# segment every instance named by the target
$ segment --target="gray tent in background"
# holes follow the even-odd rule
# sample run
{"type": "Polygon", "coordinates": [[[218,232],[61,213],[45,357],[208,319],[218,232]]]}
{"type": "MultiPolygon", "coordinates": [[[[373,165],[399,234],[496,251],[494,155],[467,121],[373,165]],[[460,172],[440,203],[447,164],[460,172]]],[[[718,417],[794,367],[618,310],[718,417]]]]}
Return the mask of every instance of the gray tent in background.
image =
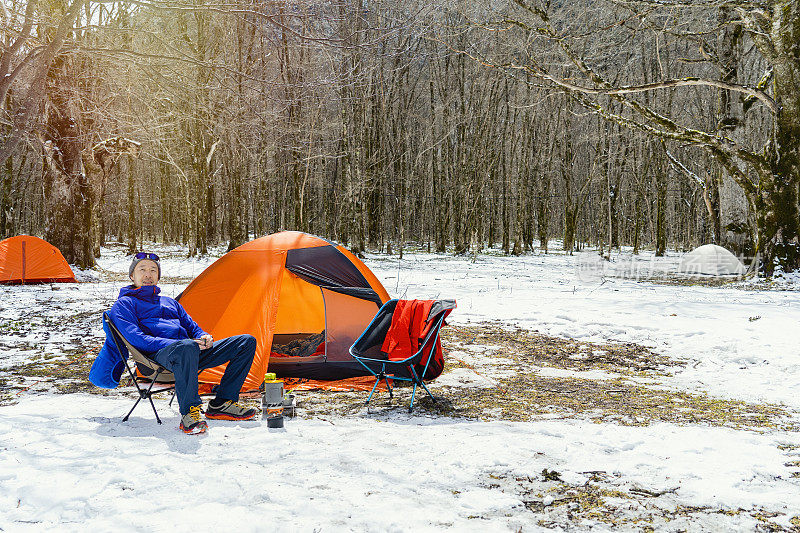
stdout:
{"type": "Polygon", "coordinates": [[[747,269],[737,258],[733,253],[722,247],[712,244],[706,244],[684,255],[681,260],[678,269],[678,273],[693,275],[730,276],[742,276],[746,274],[747,269]]]}

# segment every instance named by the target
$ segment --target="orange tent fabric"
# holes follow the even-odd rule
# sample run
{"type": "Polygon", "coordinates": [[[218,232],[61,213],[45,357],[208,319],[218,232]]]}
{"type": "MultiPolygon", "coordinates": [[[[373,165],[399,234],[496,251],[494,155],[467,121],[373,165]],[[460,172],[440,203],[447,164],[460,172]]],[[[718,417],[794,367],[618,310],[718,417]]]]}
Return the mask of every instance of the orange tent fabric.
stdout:
{"type": "MultiPolygon", "coordinates": [[[[284,378],[284,389],[288,391],[308,391],[325,390],[338,392],[371,391],[376,382],[373,376],[363,376],[331,381],[312,380],[303,378],[284,378]]],[[[209,383],[200,383],[198,392],[202,395],[207,395],[212,394],[213,384],[209,383]]],[[[244,397],[256,397],[262,393],[256,390],[242,393],[244,397]]],[[[381,390],[386,390],[386,385],[384,381],[380,381],[377,388],[381,390]]],[[[390,384],[393,384],[393,380],[389,378],[390,384]]]]}
{"type": "MultiPolygon", "coordinates": [[[[178,298],[185,310],[203,329],[219,339],[238,334],[252,334],[258,341],[255,359],[243,386],[242,391],[258,389],[268,368],[275,333],[286,336],[328,332],[326,342],[332,342],[333,330],[325,306],[332,309],[334,300],[340,310],[344,301],[354,300],[353,308],[358,308],[361,302],[366,304],[349,318],[338,313],[336,320],[354,320],[350,330],[362,332],[381,303],[390,299],[387,292],[372,272],[357,258],[343,247],[309,234],[288,231],[270,235],[248,242],[226,254],[201,273],[178,298]],[[330,288],[341,279],[352,279],[357,291],[367,291],[376,299],[375,303],[337,293],[349,291],[346,285],[330,288]],[[287,269],[287,257],[294,258],[294,267],[287,269]],[[314,268],[316,260],[320,269],[314,268]]],[[[200,372],[200,383],[218,384],[224,371],[224,365],[200,372]]],[[[341,345],[335,348],[340,353],[341,345]]]]}
{"type": "Polygon", "coordinates": [[[73,272],[61,253],[56,247],[39,238],[26,235],[11,237],[0,242],[0,283],[7,284],[16,284],[62,282],[77,282],[73,272]]]}

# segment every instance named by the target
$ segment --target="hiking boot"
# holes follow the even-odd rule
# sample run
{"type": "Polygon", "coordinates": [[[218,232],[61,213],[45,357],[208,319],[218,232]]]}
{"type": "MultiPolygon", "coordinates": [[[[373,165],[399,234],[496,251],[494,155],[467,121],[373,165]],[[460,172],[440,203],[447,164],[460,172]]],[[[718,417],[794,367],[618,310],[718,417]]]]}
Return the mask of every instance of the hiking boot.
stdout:
{"type": "Polygon", "coordinates": [[[191,406],[189,413],[183,416],[180,423],[179,428],[187,434],[200,434],[205,432],[208,428],[206,421],[202,419],[202,411],[200,406],[191,406]]]}
{"type": "Polygon", "coordinates": [[[218,406],[214,406],[211,402],[209,403],[205,413],[207,419],[232,420],[246,420],[253,419],[256,415],[257,411],[252,408],[246,408],[242,406],[237,402],[230,401],[226,401],[218,406]]]}

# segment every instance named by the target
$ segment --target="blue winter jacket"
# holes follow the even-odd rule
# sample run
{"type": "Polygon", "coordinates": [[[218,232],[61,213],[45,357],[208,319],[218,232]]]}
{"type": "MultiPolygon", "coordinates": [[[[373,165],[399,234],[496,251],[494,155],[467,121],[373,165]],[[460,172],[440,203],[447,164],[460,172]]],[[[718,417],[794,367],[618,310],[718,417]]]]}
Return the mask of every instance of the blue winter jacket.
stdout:
{"type": "MultiPolygon", "coordinates": [[[[133,285],[122,288],[117,301],[108,312],[111,319],[128,342],[147,356],[180,340],[190,338],[195,339],[207,334],[191,318],[177,301],[169,297],[159,296],[160,290],[157,286],[144,286],[137,289],[133,285]]],[[[107,326],[103,323],[106,339],[105,343],[90,369],[89,379],[95,386],[106,388],[114,388],[118,385],[124,366],[123,360],[128,358],[127,350],[123,344],[121,348],[124,353],[120,354],[107,326]]]]}

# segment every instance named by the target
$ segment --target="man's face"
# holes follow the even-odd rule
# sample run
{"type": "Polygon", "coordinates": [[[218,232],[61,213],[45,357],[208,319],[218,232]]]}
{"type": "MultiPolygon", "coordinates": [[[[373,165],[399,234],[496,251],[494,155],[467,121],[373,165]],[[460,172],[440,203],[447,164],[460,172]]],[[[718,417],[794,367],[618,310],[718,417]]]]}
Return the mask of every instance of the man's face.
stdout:
{"type": "Polygon", "coordinates": [[[147,259],[142,259],[136,266],[131,276],[134,286],[138,288],[144,286],[152,286],[157,284],[159,278],[158,265],[154,261],[147,259]]]}

